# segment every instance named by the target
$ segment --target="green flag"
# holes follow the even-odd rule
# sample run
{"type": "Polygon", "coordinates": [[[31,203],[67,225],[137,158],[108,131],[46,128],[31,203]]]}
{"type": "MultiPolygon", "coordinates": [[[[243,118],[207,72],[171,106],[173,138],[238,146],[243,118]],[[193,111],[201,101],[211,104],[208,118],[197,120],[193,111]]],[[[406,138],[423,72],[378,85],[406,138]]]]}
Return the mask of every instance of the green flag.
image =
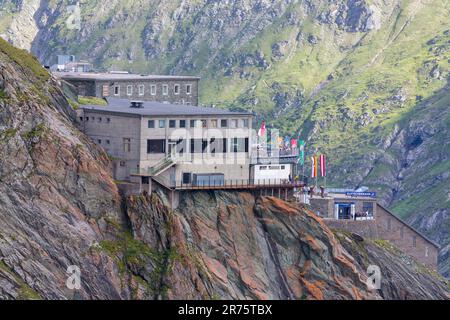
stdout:
{"type": "Polygon", "coordinates": [[[300,140],[299,145],[299,154],[298,163],[300,163],[300,165],[304,165],[305,157],[305,142],[304,140],[300,140]]]}

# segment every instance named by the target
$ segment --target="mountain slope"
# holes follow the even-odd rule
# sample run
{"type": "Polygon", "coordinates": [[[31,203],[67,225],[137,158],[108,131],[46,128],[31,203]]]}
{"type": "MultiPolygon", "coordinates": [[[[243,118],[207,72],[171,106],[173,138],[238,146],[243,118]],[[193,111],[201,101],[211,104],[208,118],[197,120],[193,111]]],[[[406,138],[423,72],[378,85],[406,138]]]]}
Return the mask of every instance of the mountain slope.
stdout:
{"type": "Polygon", "coordinates": [[[385,299],[447,299],[447,283],[438,276],[386,244],[352,239],[352,235],[332,232],[306,208],[298,208],[276,198],[255,197],[247,193],[229,192],[198,192],[182,194],[180,210],[169,210],[167,197],[161,190],[152,195],[121,196],[108,171],[109,162],[105,153],[99,149],[72,124],[73,111],[54,81],[32,56],[0,40],[0,299],[143,299],[172,298],[179,299],[220,298],[385,299]],[[382,271],[382,286],[380,291],[369,291],[366,286],[366,269],[369,264],[379,265],[382,271]],[[81,289],[73,291],[65,283],[72,274],[66,270],[68,266],[79,266],[81,289]]]}
{"type": "MultiPolygon", "coordinates": [[[[330,162],[327,183],[337,186],[354,186],[367,185],[378,192],[383,202],[445,247],[448,243],[449,222],[448,179],[445,174],[448,170],[448,102],[447,98],[450,54],[449,0],[339,1],[268,1],[190,1],[182,0],[164,1],[148,0],[103,2],[95,0],[80,4],[81,30],[67,28],[66,21],[70,14],[66,9],[69,1],[41,1],[37,7],[29,1],[2,1],[3,36],[24,47],[29,47],[43,62],[51,64],[57,53],[71,53],[93,62],[104,69],[123,69],[138,72],[201,74],[201,103],[236,109],[247,109],[255,112],[259,121],[263,119],[286,134],[306,138],[308,155],[315,151],[327,153],[330,162]],[[36,17],[32,23],[26,23],[29,16],[36,17]],[[30,25],[19,32],[17,26],[30,25]],[[427,177],[425,182],[418,181],[418,177],[427,177]]],[[[448,276],[448,249],[443,251],[441,268],[448,276]]]]}

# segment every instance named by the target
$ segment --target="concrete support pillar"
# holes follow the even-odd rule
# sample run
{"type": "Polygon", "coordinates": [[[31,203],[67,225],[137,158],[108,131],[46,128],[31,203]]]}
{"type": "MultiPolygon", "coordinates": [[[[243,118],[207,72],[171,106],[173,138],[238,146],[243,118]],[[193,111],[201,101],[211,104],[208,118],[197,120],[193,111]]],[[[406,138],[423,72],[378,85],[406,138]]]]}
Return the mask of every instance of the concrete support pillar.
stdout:
{"type": "Polygon", "coordinates": [[[152,193],[152,179],[150,176],[148,180],[149,180],[148,192],[150,196],[152,193]]]}

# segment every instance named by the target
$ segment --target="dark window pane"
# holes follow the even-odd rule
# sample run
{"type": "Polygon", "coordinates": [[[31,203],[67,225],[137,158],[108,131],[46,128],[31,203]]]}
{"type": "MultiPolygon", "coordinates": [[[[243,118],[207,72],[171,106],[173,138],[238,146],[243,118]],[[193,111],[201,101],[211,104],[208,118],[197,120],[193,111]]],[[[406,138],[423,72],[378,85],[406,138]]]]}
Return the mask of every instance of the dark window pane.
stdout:
{"type": "Polygon", "coordinates": [[[183,179],[182,177],[183,184],[190,184],[191,182],[191,173],[183,173],[183,179]]]}
{"type": "Polygon", "coordinates": [[[147,153],[165,153],[165,140],[163,139],[155,139],[151,140],[147,140],[147,153]]]}
{"type": "Polygon", "coordinates": [[[148,120],[148,128],[155,128],[155,121],[153,120],[148,120]]]}
{"type": "Polygon", "coordinates": [[[169,128],[175,128],[176,126],[176,120],[169,120],[169,128]]]}
{"type": "Polygon", "coordinates": [[[224,128],[228,126],[228,122],[227,119],[222,119],[221,122],[221,127],[224,128]]]}
{"type": "Polygon", "coordinates": [[[180,120],[179,125],[180,128],[185,128],[186,126],[186,120],[180,120]]]}

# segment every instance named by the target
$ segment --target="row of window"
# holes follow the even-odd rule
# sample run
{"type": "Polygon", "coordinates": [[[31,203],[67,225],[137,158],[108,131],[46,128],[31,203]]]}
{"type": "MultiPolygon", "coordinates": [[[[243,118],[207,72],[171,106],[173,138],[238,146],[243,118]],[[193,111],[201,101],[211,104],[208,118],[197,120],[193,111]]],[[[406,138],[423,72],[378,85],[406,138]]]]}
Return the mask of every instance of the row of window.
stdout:
{"type": "Polygon", "coordinates": [[[169,149],[169,153],[174,152],[178,154],[182,154],[186,152],[197,153],[209,153],[213,154],[217,153],[238,152],[248,152],[249,148],[249,138],[222,138],[218,139],[213,138],[209,139],[190,139],[188,144],[188,139],[171,140],[167,140],[167,144],[165,139],[151,139],[147,140],[147,153],[152,154],[166,153],[166,144],[169,149]]]}
{"type": "MultiPolygon", "coordinates": [[[[126,93],[128,96],[132,96],[135,89],[137,89],[138,95],[143,96],[145,95],[146,87],[143,83],[138,85],[126,85],[126,93]]],[[[172,94],[176,95],[180,94],[182,90],[182,86],[179,84],[174,84],[171,89],[172,89],[172,94]]],[[[150,95],[158,95],[158,86],[155,84],[150,84],[149,89],[150,95]]],[[[162,95],[169,95],[169,84],[162,84],[161,88],[160,88],[162,95]]],[[[184,87],[184,92],[189,96],[192,92],[192,85],[187,83],[184,87]]],[[[113,88],[113,95],[119,96],[120,94],[121,86],[116,84],[113,88]]],[[[103,92],[103,96],[109,96],[109,86],[104,84],[102,88],[103,92]]]]}
{"type": "MultiPolygon", "coordinates": [[[[169,128],[188,128],[186,127],[195,128],[228,128],[229,124],[231,128],[249,128],[249,123],[248,119],[231,119],[230,121],[227,119],[211,119],[210,118],[208,127],[208,120],[204,119],[200,119],[190,120],[181,120],[169,119],[168,124],[169,128]]],[[[166,128],[166,121],[164,118],[159,120],[148,120],[148,128],[166,128]]]]}
{"type": "Polygon", "coordinates": [[[110,123],[111,121],[112,120],[108,117],[105,118],[92,116],[93,117],[79,117],[79,118],[82,123],[83,121],[87,122],[91,121],[101,123],[101,122],[110,123]]]}
{"type": "MultiPolygon", "coordinates": [[[[229,122],[228,119],[221,119],[220,121],[217,119],[213,119],[209,120],[209,127],[208,125],[208,121],[204,119],[200,120],[179,120],[169,119],[168,124],[169,128],[228,128],[228,124],[230,124],[230,128],[248,128],[249,123],[247,119],[231,119],[229,122]]],[[[110,123],[111,119],[108,117],[104,118],[100,116],[95,117],[95,116],[87,117],[81,117],[79,118],[81,122],[87,122],[91,121],[101,123],[110,123]]],[[[160,120],[148,120],[148,128],[166,128],[166,122],[165,118],[160,120]]]]}

